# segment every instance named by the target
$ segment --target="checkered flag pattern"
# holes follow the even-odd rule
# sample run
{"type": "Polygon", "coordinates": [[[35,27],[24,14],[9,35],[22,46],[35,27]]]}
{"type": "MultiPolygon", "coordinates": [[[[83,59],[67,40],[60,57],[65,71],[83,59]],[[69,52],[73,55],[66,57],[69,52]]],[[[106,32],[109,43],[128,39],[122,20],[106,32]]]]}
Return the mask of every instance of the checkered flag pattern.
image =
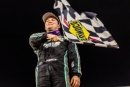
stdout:
{"type": "Polygon", "coordinates": [[[59,18],[62,26],[64,37],[65,39],[70,41],[74,43],[80,44],[84,44],[93,45],[99,47],[104,47],[109,48],[107,47],[115,48],[119,48],[118,44],[116,42],[113,38],[112,36],[106,28],[105,28],[103,23],[96,17],[97,15],[96,13],[90,12],[83,12],[80,14],[75,11],[66,0],[55,0],[54,7],[55,10],[57,11],[58,15],[59,18]],[[67,22],[72,21],[74,20],[78,20],[87,30],[90,34],[88,40],[89,41],[83,42],[82,42],[74,35],[69,31],[70,27],[69,28],[69,23],[67,22]]]}

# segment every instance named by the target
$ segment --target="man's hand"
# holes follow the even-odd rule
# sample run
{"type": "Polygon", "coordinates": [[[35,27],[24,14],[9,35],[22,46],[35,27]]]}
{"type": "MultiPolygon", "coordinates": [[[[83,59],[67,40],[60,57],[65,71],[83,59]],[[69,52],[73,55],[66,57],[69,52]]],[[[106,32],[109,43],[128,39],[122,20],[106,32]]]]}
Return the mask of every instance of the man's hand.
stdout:
{"type": "Polygon", "coordinates": [[[47,34],[47,39],[48,39],[54,42],[59,41],[60,41],[59,37],[57,35],[47,34]]]}
{"type": "Polygon", "coordinates": [[[71,80],[71,83],[72,87],[79,87],[80,85],[80,78],[77,76],[73,76],[71,80]]]}

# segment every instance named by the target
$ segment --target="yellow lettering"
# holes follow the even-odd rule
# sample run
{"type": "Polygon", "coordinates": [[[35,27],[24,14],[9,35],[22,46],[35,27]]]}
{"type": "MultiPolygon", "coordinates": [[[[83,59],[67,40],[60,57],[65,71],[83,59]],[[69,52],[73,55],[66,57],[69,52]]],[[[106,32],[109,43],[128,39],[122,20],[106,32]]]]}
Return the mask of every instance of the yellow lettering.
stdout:
{"type": "Polygon", "coordinates": [[[89,35],[89,34],[86,29],[82,26],[80,22],[76,21],[71,21],[70,23],[69,21],[70,27],[70,32],[74,34],[76,37],[77,35],[77,38],[81,41],[87,41],[87,39],[88,35],[87,37],[85,36],[84,31],[88,33],[86,34],[89,35]],[[85,29],[82,29],[83,28],[85,29]]]}

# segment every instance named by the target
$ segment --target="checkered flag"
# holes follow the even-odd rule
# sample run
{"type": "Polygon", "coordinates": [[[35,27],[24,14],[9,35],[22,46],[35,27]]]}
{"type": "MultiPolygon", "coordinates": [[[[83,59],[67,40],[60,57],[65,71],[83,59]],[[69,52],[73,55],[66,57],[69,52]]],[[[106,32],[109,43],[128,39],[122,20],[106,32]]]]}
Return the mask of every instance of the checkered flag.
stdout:
{"type": "Polygon", "coordinates": [[[104,24],[95,16],[98,14],[91,12],[83,12],[80,14],[77,13],[70,5],[66,0],[55,0],[54,7],[55,10],[57,11],[58,15],[59,18],[62,26],[64,37],[66,39],[74,43],[81,44],[87,44],[96,46],[101,47],[110,47],[119,48],[118,44],[116,42],[113,38],[111,34],[107,30],[104,26],[104,24]]]}

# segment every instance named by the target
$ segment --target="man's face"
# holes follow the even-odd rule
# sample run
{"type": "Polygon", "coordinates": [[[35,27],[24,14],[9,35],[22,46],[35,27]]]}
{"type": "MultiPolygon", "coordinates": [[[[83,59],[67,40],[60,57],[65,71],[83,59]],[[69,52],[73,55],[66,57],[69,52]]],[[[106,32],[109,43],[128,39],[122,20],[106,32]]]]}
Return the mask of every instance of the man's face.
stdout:
{"type": "Polygon", "coordinates": [[[54,31],[59,29],[60,27],[60,25],[56,19],[52,17],[50,17],[46,20],[45,25],[45,30],[48,32],[54,31]]]}

